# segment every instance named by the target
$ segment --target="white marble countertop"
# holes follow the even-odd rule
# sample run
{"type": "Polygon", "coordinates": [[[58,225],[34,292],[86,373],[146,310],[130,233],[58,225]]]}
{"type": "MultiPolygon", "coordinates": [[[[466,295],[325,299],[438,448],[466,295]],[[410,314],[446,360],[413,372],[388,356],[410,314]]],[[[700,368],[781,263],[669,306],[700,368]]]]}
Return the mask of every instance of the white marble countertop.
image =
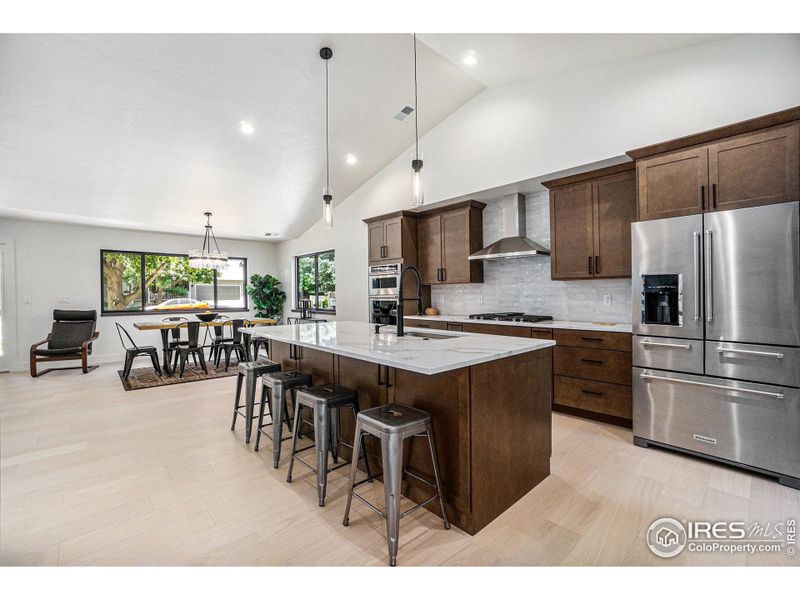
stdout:
{"type": "Polygon", "coordinates": [[[554,341],[447,331],[434,331],[406,326],[406,332],[417,332],[423,335],[431,335],[430,339],[408,336],[398,337],[392,328],[384,326],[379,334],[374,334],[374,325],[365,322],[343,321],[276,326],[255,327],[250,330],[251,335],[320,350],[365,361],[424,374],[435,374],[554,346],[554,341]],[[434,339],[439,335],[448,336],[444,339],[434,339]]]}
{"type": "Polygon", "coordinates": [[[614,332],[621,333],[632,333],[632,323],[585,322],[583,321],[563,321],[559,320],[530,323],[470,319],[464,316],[445,315],[429,316],[425,315],[419,316],[413,315],[407,315],[405,319],[425,320],[449,322],[468,323],[488,324],[517,327],[528,327],[546,329],[565,329],[614,332]]]}

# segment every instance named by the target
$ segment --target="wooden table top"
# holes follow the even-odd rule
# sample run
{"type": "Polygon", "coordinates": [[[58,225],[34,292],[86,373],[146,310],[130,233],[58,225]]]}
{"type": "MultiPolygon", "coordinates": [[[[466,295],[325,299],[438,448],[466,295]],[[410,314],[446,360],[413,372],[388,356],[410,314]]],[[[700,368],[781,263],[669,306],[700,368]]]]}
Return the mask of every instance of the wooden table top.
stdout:
{"type": "MultiPolygon", "coordinates": [[[[166,322],[160,321],[145,321],[143,322],[135,322],[134,327],[139,330],[158,330],[179,328],[188,326],[188,321],[171,321],[166,322]]],[[[244,319],[246,325],[276,325],[279,321],[275,319],[260,318],[244,319]]],[[[219,327],[231,323],[232,319],[218,320],[208,322],[198,321],[202,327],[219,327]]]]}

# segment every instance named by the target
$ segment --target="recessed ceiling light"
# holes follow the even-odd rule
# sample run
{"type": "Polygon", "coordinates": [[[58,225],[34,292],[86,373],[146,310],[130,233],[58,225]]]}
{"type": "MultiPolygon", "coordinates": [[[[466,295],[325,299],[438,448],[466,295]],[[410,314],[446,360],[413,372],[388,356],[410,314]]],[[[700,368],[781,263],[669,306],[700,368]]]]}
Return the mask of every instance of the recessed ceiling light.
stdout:
{"type": "Polygon", "coordinates": [[[463,58],[462,61],[464,65],[472,66],[477,64],[477,58],[474,51],[470,50],[463,58]]]}
{"type": "Polygon", "coordinates": [[[255,130],[253,125],[247,121],[243,120],[239,122],[239,127],[241,132],[246,135],[252,135],[255,130]]]}
{"type": "Polygon", "coordinates": [[[353,165],[357,163],[358,161],[357,157],[355,155],[351,154],[347,154],[345,159],[347,164],[349,165],[353,165]]]}

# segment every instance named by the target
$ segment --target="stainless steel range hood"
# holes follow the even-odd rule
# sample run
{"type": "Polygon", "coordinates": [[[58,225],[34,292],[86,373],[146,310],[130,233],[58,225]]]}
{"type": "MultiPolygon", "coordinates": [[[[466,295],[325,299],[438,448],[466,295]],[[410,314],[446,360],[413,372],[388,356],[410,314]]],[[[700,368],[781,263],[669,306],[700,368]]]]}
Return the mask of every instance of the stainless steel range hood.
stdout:
{"type": "Polygon", "coordinates": [[[490,260],[512,258],[518,258],[530,256],[550,256],[550,250],[526,237],[526,207],[524,195],[517,193],[504,196],[502,201],[503,221],[503,238],[470,255],[468,260],[490,260]]]}

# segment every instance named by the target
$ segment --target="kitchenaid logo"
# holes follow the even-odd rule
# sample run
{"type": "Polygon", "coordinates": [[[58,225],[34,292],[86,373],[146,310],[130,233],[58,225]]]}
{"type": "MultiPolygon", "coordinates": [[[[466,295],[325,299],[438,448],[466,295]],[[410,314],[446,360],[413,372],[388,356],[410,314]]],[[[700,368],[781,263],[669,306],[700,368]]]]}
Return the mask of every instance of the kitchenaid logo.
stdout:
{"type": "Polygon", "coordinates": [[[697,441],[698,441],[711,444],[716,444],[718,443],[716,438],[711,437],[699,434],[693,434],[693,438],[697,441]]]}
{"type": "Polygon", "coordinates": [[[691,552],[719,552],[732,553],[785,552],[790,556],[795,556],[797,551],[797,532],[795,519],[789,519],[785,521],[761,523],[757,521],[748,524],[742,521],[689,521],[666,517],[655,520],[649,527],[646,537],[648,546],[653,553],[662,558],[673,558],[685,550],[691,552]]]}

